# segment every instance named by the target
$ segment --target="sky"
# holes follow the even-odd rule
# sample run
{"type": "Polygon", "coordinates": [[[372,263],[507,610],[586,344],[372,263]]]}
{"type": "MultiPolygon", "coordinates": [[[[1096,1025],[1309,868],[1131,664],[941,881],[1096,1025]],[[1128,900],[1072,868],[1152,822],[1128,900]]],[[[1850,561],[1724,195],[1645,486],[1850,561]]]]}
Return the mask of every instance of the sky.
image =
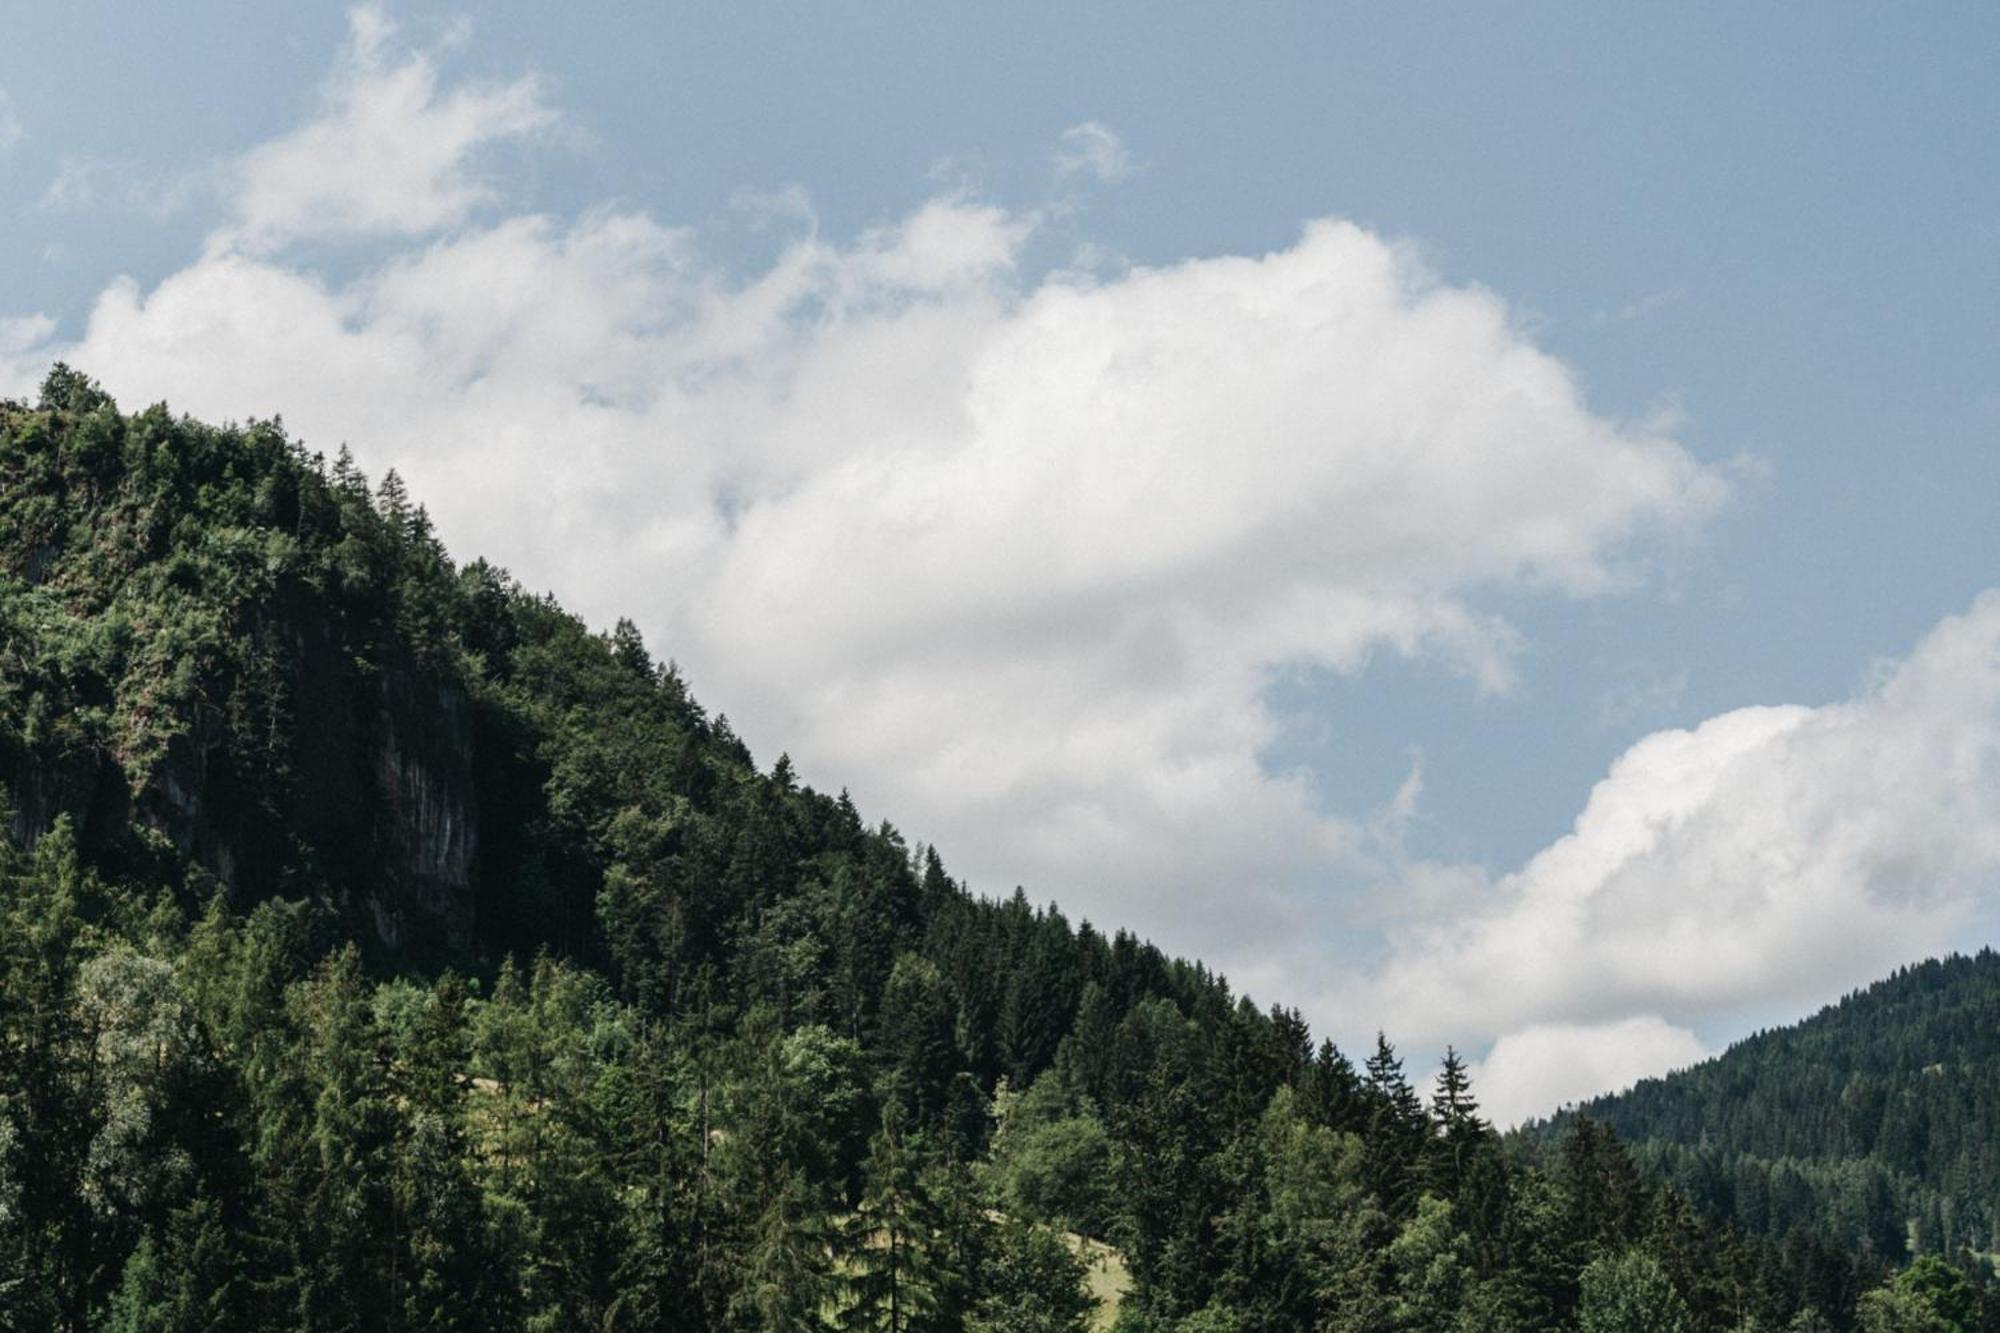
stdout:
{"type": "Polygon", "coordinates": [[[224,5],[26,7],[0,46],[0,393],[26,397],[59,357],[96,377],[130,409],[157,401],[214,421],[278,416],[310,446],[402,472],[459,558],[485,554],[605,627],[627,614],[753,748],[928,844],[978,893],[1013,890],[1212,962],[1258,1001],[1292,1004],[1350,1050],[1385,1030],[1420,1068],[1451,1042],[1472,1058],[1485,1106],[1503,1123],[1691,1062],[1929,954],[1991,943],[2000,896],[2000,596],[1991,502],[2000,480],[2000,12],[1986,5],[1054,6],[224,5]]]}

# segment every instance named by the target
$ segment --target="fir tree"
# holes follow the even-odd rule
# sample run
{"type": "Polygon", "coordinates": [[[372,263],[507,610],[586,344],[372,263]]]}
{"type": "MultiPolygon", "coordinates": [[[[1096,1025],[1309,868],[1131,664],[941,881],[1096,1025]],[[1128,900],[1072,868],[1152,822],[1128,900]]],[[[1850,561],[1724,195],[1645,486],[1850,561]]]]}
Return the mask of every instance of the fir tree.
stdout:
{"type": "Polygon", "coordinates": [[[930,1327],[944,1305],[943,1297],[952,1277],[945,1268],[936,1207],[923,1186],[923,1157],[898,1124],[900,1117],[893,1107],[886,1111],[863,1168],[863,1196],[848,1225],[845,1255],[849,1296],[837,1322],[842,1329],[901,1333],[930,1327]]]}
{"type": "Polygon", "coordinates": [[[1417,1172],[1430,1137],[1430,1122],[1417,1095],[1404,1074],[1402,1063],[1384,1034],[1378,1033],[1376,1048],[1366,1064],[1366,1091],[1369,1108],[1367,1141],[1369,1153],[1368,1168],[1371,1189],[1392,1217],[1404,1217],[1414,1207],[1418,1184],[1417,1172]]]}

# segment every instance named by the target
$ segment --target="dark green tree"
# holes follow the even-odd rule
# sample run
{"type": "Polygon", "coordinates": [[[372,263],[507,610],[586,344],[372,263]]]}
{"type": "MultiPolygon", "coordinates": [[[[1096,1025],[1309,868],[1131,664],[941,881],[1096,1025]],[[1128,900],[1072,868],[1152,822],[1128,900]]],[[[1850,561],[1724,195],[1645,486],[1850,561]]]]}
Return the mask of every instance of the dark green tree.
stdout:
{"type": "Polygon", "coordinates": [[[858,1207],[847,1222],[847,1242],[843,1251],[849,1293],[838,1320],[840,1328],[895,1333],[934,1328],[945,1306],[947,1290],[957,1278],[947,1270],[939,1211],[926,1188],[924,1155],[900,1124],[901,1114],[892,1103],[872,1140],[863,1171],[863,1193],[858,1207]]]}
{"type": "Polygon", "coordinates": [[[1365,1096],[1367,1107],[1368,1176],[1371,1190],[1393,1218],[1407,1217],[1414,1208],[1420,1182],[1419,1173],[1431,1136],[1431,1123],[1418,1096],[1406,1078],[1401,1061],[1384,1034],[1378,1033],[1376,1048],[1366,1064],[1365,1096]]]}

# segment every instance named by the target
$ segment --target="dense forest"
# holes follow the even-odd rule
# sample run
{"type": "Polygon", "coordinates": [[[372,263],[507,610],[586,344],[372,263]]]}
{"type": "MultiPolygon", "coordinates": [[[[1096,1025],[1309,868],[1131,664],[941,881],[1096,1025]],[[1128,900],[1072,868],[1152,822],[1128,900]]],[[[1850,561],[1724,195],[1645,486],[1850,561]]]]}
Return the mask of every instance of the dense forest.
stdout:
{"type": "Polygon", "coordinates": [[[83,376],[58,367],[34,404],[0,402],[0,778],[10,799],[0,869],[0,1327],[24,1330],[1083,1330],[1773,1330],[2000,1329],[2000,1303],[1960,1268],[1847,1246],[1806,1226],[1763,1238],[1702,1215],[1703,1194],[1654,1183],[1604,1122],[1575,1116],[1541,1162],[1516,1162],[1481,1116],[1461,1063],[1408,1073],[1385,1038],[1357,1065],[1284,1007],[1259,1008],[1208,969],[1014,896],[982,899],[951,879],[940,856],[751,754],[626,623],[601,634],[486,563],[455,564],[393,472],[372,486],[348,458],[311,454],[274,422],[216,429],[155,408],[127,416],[83,376]]]}
{"type": "MultiPolygon", "coordinates": [[[[1988,951],[1909,967],[1795,1026],[1755,1035],[1701,1066],[1586,1104],[1583,1113],[1618,1130],[1647,1167],[1664,1175],[1707,1212],[1733,1218],[1746,1229],[1779,1237],[1800,1226],[1837,1238],[1846,1246],[1900,1264],[1912,1252],[1950,1257],[1974,1267],[2000,1251],[2000,954],[1988,951]]],[[[1561,1119],[1536,1131],[1552,1145],[1560,1142],[1561,1119]]]]}

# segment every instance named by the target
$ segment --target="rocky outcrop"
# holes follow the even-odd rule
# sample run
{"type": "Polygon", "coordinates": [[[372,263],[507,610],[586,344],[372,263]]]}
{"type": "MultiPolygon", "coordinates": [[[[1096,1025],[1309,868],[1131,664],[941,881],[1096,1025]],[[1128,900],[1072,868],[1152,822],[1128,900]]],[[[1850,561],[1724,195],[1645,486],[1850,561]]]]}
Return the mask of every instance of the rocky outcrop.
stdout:
{"type": "Polygon", "coordinates": [[[477,795],[473,772],[473,729],[469,700],[457,685],[399,677],[385,678],[372,767],[378,806],[377,836],[382,855],[383,889],[370,894],[367,906],[378,933],[387,943],[401,944],[412,926],[436,926],[457,941],[469,938],[474,922],[473,887],[479,843],[477,795]]]}
{"type": "Polygon", "coordinates": [[[461,948],[472,939],[480,841],[473,708],[464,687],[403,659],[375,668],[346,651],[334,629],[307,609],[280,617],[263,607],[248,632],[272,646],[272,670],[254,689],[241,680],[216,680],[209,698],[186,708],[157,757],[130,774],[107,745],[0,752],[0,780],[12,800],[9,835],[30,849],[61,815],[69,815],[85,848],[108,870],[147,854],[146,835],[207,872],[239,904],[277,893],[328,898],[391,949],[461,948]],[[269,723],[283,734],[281,765],[242,740],[243,716],[275,708],[269,723]]]}
{"type": "MultiPolygon", "coordinates": [[[[216,430],[157,409],[126,417],[90,382],[58,367],[35,408],[0,399],[0,790],[11,840],[31,848],[60,818],[71,820],[83,858],[103,875],[149,886],[184,885],[195,900],[219,884],[240,905],[271,896],[319,899],[395,950],[458,950],[472,942],[482,843],[506,851],[512,831],[481,838],[481,782],[497,782],[477,753],[486,715],[457,622],[454,575],[424,516],[385,481],[379,497],[345,456],[329,467],[268,422],[216,430]]],[[[538,783],[526,802],[508,793],[484,803],[496,810],[531,805],[538,783]]],[[[503,760],[519,756],[504,743],[489,747],[503,760]]]]}
{"type": "Polygon", "coordinates": [[[0,778],[10,804],[7,834],[18,846],[31,850],[60,814],[68,813],[80,827],[121,820],[126,809],[124,786],[115,764],[99,751],[85,749],[49,755],[11,755],[0,766],[0,778]]]}

